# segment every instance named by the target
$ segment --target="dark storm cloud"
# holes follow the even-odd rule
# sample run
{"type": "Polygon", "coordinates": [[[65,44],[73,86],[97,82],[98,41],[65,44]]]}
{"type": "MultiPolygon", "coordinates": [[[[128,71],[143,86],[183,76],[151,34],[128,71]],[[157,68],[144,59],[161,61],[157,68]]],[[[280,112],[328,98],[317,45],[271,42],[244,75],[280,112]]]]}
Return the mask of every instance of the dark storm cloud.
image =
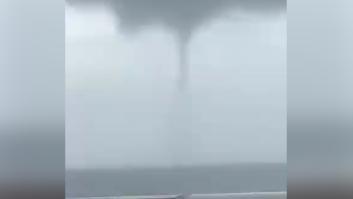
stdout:
{"type": "Polygon", "coordinates": [[[99,2],[108,5],[112,8],[119,19],[122,27],[128,30],[141,28],[143,26],[156,23],[165,25],[178,31],[192,31],[202,24],[206,23],[226,11],[235,10],[257,14],[271,15],[285,11],[286,7],[286,0],[177,0],[179,1],[163,0],[144,1],[136,0],[118,0],[112,1],[108,0],[104,1],[88,0],[68,0],[70,4],[95,3],[99,2]]]}

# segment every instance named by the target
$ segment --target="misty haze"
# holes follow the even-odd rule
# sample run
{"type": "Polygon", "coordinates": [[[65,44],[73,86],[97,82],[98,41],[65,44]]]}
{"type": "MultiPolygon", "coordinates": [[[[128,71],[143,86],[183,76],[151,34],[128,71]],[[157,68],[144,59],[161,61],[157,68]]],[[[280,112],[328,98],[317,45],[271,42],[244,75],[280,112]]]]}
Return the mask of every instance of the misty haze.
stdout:
{"type": "Polygon", "coordinates": [[[98,1],[71,0],[66,3],[66,148],[67,196],[85,196],[198,193],[277,191],[285,191],[286,187],[286,19],[285,1],[275,0],[261,1],[257,0],[243,1],[216,0],[166,1],[138,1],[134,0],[98,1]]]}

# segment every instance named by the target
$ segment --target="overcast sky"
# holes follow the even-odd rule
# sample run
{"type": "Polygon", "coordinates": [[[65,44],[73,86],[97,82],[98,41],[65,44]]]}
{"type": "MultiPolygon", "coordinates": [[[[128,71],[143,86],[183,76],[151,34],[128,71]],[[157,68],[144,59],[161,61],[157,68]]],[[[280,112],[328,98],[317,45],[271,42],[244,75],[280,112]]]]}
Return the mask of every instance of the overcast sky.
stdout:
{"type": "Polygon", "coordinates": [[[269,17],[258,15],[230,13],[219,17],[197,29],[194,33],[189,44],[190,86],[188,96],[180,97],[176,88],[178,73],[178,57],[177,44],[171,31],[163,26],[151,25],[133,35],[124,33],[119,28],[119,19],[101,5],[84,9],[66,6],[66,168],[102,168],[112,167],[171,166],[178,163],[184,155],[183,164],[209,164],[247,162],[286,162],[286,14],[269,17]],[[187,134],[175,134],[181,125],[187,134]],[[181,154],[175,155],[178,146],[181,154]]]}

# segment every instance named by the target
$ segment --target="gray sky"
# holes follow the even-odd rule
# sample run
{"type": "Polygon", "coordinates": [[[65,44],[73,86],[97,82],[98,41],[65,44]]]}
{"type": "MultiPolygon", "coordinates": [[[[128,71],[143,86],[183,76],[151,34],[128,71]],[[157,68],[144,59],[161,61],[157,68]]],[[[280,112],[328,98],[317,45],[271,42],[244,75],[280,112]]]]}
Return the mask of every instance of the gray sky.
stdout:
{"type": "Polygon", "coordinates": [[[178,72],[178,63],[177,44],[174,39],[172,32],[162,26],[147,26],[134,35],[123,34],[116,25],[120,22],[103,6],[83,9],[66,6],[66,168],[90,168],[139,166],[171,166],[176,163],[172,152],[178,144],[184,151],[190,150],[190,155],[183,164],[209,164],[247,162],[286,162],[286,16],[282,14],[274,17],[265,17],[241,13],[228,13],[201,27],[195,32],[189,44],[190,88],[187,99],[181,99],[176,90],[176,83],[178,72]],[[189,135],[175,136],[175,126],[186,126],[189,135]]]}

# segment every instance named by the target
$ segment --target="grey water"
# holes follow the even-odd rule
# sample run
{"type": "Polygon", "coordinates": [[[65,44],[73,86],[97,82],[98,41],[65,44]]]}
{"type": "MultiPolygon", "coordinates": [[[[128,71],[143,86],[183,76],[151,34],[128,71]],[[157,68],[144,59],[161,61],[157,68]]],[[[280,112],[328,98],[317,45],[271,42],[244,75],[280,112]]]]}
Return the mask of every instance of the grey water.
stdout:
{"type": "Polygon", "coordinates": [[[176,194],[184,193],[189,194],[201,193],[205,194],[210,193],[233,193],[256,192],[278,192],[286,190],[286,164],[273,164],[259,163],[257,164],[244,164],[204,166],[165,168],[135,169],[97,170],[68,170],[66,173],[66,196],[71,197],[113,196],[134,195],[153,195],[176,194]]]}

